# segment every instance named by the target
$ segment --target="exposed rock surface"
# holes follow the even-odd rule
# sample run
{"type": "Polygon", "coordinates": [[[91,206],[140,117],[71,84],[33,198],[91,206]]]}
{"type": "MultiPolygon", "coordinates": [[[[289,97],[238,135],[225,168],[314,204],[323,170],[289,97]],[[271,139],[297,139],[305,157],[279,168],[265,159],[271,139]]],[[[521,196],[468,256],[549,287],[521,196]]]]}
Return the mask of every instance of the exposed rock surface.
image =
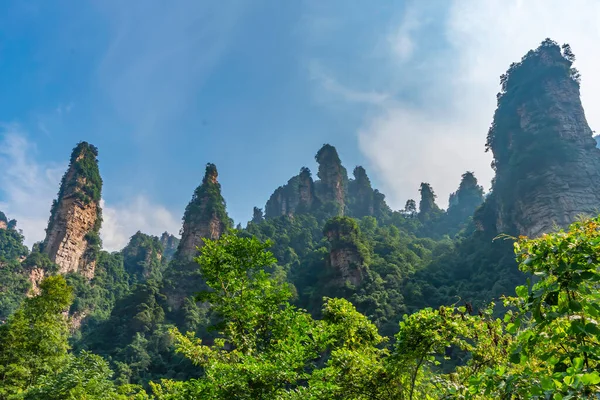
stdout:
{"type": "Polygon", "coordinates": [[[493,152],[496,175],[490,195],[476,217],[478,228],[495,233],[503,232],[534,237],[572,223],[580,214],[597,214],[600,208],[600,153],[586,119],[580,99],[579,73],[571,67],[574,57],[569,49],[562,48],[548,39],[537,50],[529,52],[519,63],[513,65],[501,79],[502,91],[498,96],[498,105],[488,137],[487,147],[493,152]]]}
{"type": "Polygon", "coordinates": [[[79,272],[90,280],[94,275],[96,253],[99,248],[100,242],[98,235],[101,222],[101,212],[99,204],[102,182],[99,173],[97,162],[97,148],[85,142],[80,142],[73,151],[69,167],[62,179],[58,198],[53,202],[50,219],[46,231],[46,237],[42,246],[43,252],[47,254],[51,260],[59,266],[59,273],[79,272]]]}
{"type": "MultiPolygon", "coordinates": [[[[385,202],[385,196],[373,188],[364,168],[359,166],[354,169],[354,179],[349,181],[346,170],[341,163],[336,148],[326,143],[314,157],[319,165],[318,174],[319,180],[313,181],[309,168],[303,167],[298,175],[294,176],[284,185],[276,189],[267,202],[265,208],[265,218],[273,218],[281,216],[291,216],[301,213],[308,213],[318,211],[322,205],[326,215],[347,215],[359,218],[367,215],[380,217],[390,214],[391,210],[385,202]]],[[[258,223],[260,219],[255,210],[255,217],[252,222],[258,223]]],[[[321,212],[320,217],[324,217],[321,212]]]]}
{"type": "Polygon", "coordinates": [[[365,260],[364,251],[361,247],[359,236],[359,228],[355,221],[347,217],[337,217],[329,220],[324,229],[324,233],[330,244],[330,251],[328,261],[328,265],[334,272],[335,276],[331,282],[336,286],[344,286],[347,282],[356,287],[362,283],[364,276],[365,260]]]}
{"type": "Polygon", "coordinates": [[[179,239],[173,235],[168,233],[169,232],[164,232],[161,236],[159,240],[163,247],[163,255],[168,262],[173,258],[177,250],[179,243],[179,239]]]}
{"type": "Polygon", "coordinates": [[[320,180],[316,187],[318,195],[322,202],[332,202],[340,207],[340,214],[343,215],[345,207],[345,192],[348,179],[346,170],[342,165],[336,149],[329,144],[325,144],[318,152],[315,157],[316,160],[319,165],[318,176],[320,180]]]}
{"type": "Polygon", "coordinates": [[[193,260],[198,254],[198,249],[204,245],[203,238],[217,239],[233,224],[227,214],[225,201],[221,194],[221,188],[219,183],[217,170],[214,164],[207,164],[205,175],[201,184],[195,191],[190,202],[186,208],[183,219],[183,227],[181,233],[181,239],[176,254],[163,275],[164,276],[162,293],[166,296],[166,300],[174,319],[184,323],[182,309],[183,305],[192,306],[196,303],[189,297],[203,289],[204,283],[197,264],[193,260]]]}
{"type": "Polygon", "coordinates": [[[8,220],[5,214],[1,211],[0,212],[0,229],[7,229],[8,227],[8,220]]]}
{"type": "Polygon", "coordinates": [[[315,202],[314,183],[309,168],[303,167],[299,174],[290,179],[287,184],[276,189],[267,202],[265,208],[265,218],[272,218],[283,215],[291,216],[299,212],[305,212],[310,210],[315,202]]]}
{"type": "Polygon", "coordinates": [[[41,268],[34,268],[29,271],[29,280],[31,283],[31,289],[27,296],[31,297],[39,295],[40,293],[39,285],[45,276],[45,271],[41,268]]]}
{"type": "Polygon", "coordinates": [[[357,166],[353,172],[354,179],[349,182],[349,196],[352,200],[349,205],[352,216],[359,218],[366,216],[370,216],[374,215],[375,208],[374,207],[374,192],[371,186],[371,183],[366,173],[365,169],[361,166],[357,166]]]}

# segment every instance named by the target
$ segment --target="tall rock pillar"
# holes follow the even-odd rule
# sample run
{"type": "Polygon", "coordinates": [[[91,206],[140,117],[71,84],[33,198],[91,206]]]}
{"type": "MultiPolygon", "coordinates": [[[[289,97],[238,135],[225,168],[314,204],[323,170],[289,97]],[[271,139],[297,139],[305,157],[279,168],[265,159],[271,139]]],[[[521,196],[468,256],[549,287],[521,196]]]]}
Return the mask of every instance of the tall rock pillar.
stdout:
{"type": "Polygon", "coordinates": [[[62,179],[57,199],[53,202],[45,239],[41,248],[59,267],[59,273],[78,272],[90,279],[94,276],[97,252],[100,248],[99,232],[102,221],[100,203],[102,184],[97,161],[98,152],[96,147],[86,142],[80,142],[72,152],[68,169],[62,179]]]}

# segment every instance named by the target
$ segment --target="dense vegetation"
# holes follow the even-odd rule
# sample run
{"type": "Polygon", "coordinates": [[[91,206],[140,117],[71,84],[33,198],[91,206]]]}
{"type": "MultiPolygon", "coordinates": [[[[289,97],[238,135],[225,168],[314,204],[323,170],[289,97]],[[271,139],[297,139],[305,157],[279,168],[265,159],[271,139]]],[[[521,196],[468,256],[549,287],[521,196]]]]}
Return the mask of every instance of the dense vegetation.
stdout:
{"type": "Polygon", "coordinates": [[[72,290],[60,276],[46,278],[40,286],[41,295],[26,300],[0,329],[0,364],[1,398],[172,399],[354,399],[521,398],[588,398],[600,390],[600,330],[597,319],[600,314],[600,293],[596,287],[600,277],[600,218],[573,224],[568,232],[563,231],[533,240],[519,238],[513,245],[522,271],[536,276],[536,282],[516,287],[516,297],[506,297],[503,302],[511,308],[500,318],[494,318],[493,304],[476,312],[470,305],[428,308],[403,317],[393,338],[380,335],[376,326],[344,299],[324,298],[319,320],[288,302],[293,295],[289,285],[273,273],[276,260],[268,249],[270,244],[237,232],[225,235],[218,241],[207,240],[197,261],[207,286],[196,299],[211,302],[216,339],[204,342],[191,333],[183,334],[173,327],[165,334],[175,342],[175,351],[191,361],[198,373],[198,378],[183,380],[164,379],[150,384],[149,392],[132,385],[119,385],[110,379],[112,375],[105,360],[88,352],[73,355],[68,350],[68,325],[63,312],[73,300],[72,290]],[[452,349],[460,349],[456,368],[443,373],[438,366],[443,359],[453,357],[452,349]]]}

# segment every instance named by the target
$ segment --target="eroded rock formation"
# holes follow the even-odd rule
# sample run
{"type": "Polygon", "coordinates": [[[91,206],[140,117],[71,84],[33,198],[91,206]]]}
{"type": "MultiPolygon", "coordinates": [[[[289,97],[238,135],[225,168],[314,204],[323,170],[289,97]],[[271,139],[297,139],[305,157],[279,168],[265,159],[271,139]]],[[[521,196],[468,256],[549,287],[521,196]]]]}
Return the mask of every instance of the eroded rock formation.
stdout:
{"type": "Polygon", "coordinates": [[[161,236],[159,240],[163,247],[163,255],[168,262],[173,258],[176,252],[177,248],[179,244],[179,239],[173,235],[168,233],[169,232],[164,232],[161,236]]]}
{"type": "Polygon", "coordinates": [[[85,142],[81,142],[74,149],[71,156],[69,167],[62,179],[57,199],[53,202],[45,239],[42,246],[43,252],[47,254],[51,260],[59,266],[59,273],[78,272],[90,279],[94,276],[96,256],[100,246],[100,240],[98,234],[101,223],[101,211],[99,203],[101,194],[102,182],[98,169],[97,158],[98,153],[96,147],[85,142]]]}
{"type": "Polygon", "coordinates": [[[297,213],[310,211],[315,202],[314,184],[310,170],[303,166],[299,174],[290,179],[287,184],[276,189],[267,202],[265,208],[265,218],[272,218],[283,215],[291,216],[297,213]]]}
{"type": "Polygon", "coordinates": [[[190,202],[186,208],[183,219],[183,223],[182,234],[175,258],[180,261],[191,261],[197,254],[197,248],[204,246],[202,238],[217,239],[231,226],[231,221],[227,215],[225,201],[221,194],[221,189],[218,180],[218,173],[215,164],[208,164],[206,168],[205,175],[201,185],[196,189],[190,202]]]}
{"type": "Polygon", "coordinates": [[[531,51],[518,63],[512,65],[506,74],[501,77],[502,90],[498,97],[498,106],[488,135],[487,148],[493,152],[494,157],[493,166],[496,172],[491,194],[477,213],[477,226],[481,229],[494,233],[520,234],[532,237],[566,226],[582,214],[597,214],[600,208],[600,153],[586,119],[580,99],[579,74],[572,66],[574,57],[567,45],[562,48],[547,38],[536,51],[531,51]]]}
{"type": "Polygon", "coordinates": [[[348,217],[337,217],[328,221],[324,228],[324,234],[327,238],[330,244],[330,251],[327,263],[329,267],[335,272],[332,283],[336,286],[343,286],[349,283],[354,286],[360,285],[364,278],[364,273],[366,253],[366,249],[360,241],[359,234],[359,228],[355,221],[348,217]]]}
{"type": "MultiPolygon", "coordinates": [[[[296,214],[315,212],[320,218],[338,215],[347,215],[358,218],[365,216],[371,216],[384,217],[392,213],[385,201],[385,196],[377,190],[374,190],[364,168],[359,166],[354,169],[354,179],[349,181],[346,170],[341,163],[336,148],[326,143],[314,157],[319,165],[318,174],[319,180],[313,181],[309,168],[303,167],[298,175],[294,176],[284,185],[275,190],[267,202],[265,208],[265,218],[273,218],[281,216],[292,216],[296,214]]],[[[257,223],[258,219],[253,218],[253,222],[257,223]]]]}
{"type": "Polygon", "coordinates": [[[331,202],[335,204],[339,207],[340,215],[344,215],[345,203],[345,192],[348,180],[346,169],[342,165],[336,149],[329,144],[325,144],[318,152],[315,157],[316,160],[319,165],[318,173],[319,181],[316,186],[317,195],[323,203],[331,202]]]}

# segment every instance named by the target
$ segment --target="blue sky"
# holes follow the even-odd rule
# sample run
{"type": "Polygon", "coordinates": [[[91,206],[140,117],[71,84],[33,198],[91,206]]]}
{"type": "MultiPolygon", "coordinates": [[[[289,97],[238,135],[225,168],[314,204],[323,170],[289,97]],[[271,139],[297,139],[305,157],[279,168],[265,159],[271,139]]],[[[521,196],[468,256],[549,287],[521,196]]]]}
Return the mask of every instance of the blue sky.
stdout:
{"type": "Polygon", "coordinates": [[[385,193],[394,208],[401,208],[408,197],[416,197],[419,181],[430,181],[444,206],[449,192],[457,187],[462,171],[474,170],[487,189],[492,175],[483,145],[494,107],[499,74],[547,36],[572,44],[583,76],[584,107],[595,107],[600,80],[592,75],[599,65],[595,56],[600,12],[597,2],[581,0],[567,6],[563,1],[497,1],[454,0],[408,1],[232,1],[164,0],[99,1],[12,1],[0,3],[0,209],[18,220],[29,244],[42,238],[52,199],[72,148],[81,139],[97,145],[104,188],[105,225],[102,232],[105,248],[118,250],[137,229],[156,235],[165,230],[178,233],[181,215],[208,162],[216,162],[229,212],[236,222],[246,223],[254,205],[262,207],[274,189],[306,165],[317,174],[313,156],[324,142],[336,146],[348,171],[358,164],[365,166],[374,184],[385,193]]]}

